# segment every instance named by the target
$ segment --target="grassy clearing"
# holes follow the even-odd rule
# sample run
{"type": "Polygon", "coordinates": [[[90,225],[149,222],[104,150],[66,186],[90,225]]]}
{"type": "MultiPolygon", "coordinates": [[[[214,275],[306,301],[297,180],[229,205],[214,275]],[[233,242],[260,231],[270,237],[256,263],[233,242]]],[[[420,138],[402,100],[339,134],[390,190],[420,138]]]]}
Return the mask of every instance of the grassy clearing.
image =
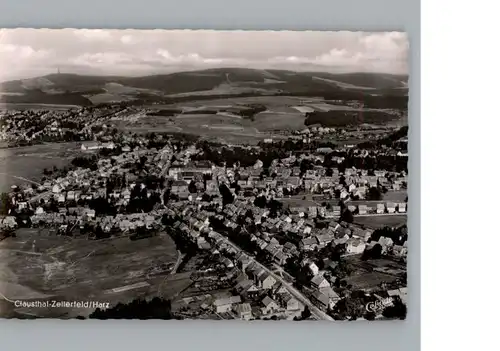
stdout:
{"type": "Polygon", "coordinates": [[[0,191],[8,191],[12,185],[18,185],[27,183],[20,178],[25,178],[36,181],[40,180],[43,175],[43,170],[46,168],[50,169],[54,166],[61,168],[69,164],[71,156],[80,151],[80,143],[54,143],[24,147],[5,149],[0,149],[0,191]],[[29,167],[25,166],[29,163],[29,167]]]}
{"type": "Polygon", "coordinates": [[[124,94],[114,93],[103,93],[101,94],[94,95],[90,97],[89,96],[89,100],[94,104],[109,103],[128,101],[134,100],[134,96],[128,96],[124,94]]]}
{"type": "Polygon", "coordinates": [[[347,284],[352,284],[355,289],[369,290],[378,288],[380,284],[384,282],[389,283],[395,281],[397,277],[390,275],[374,271],[375,272],[369,272],[356,275],[346,278],[347,284]]]}
{"type": "Polygon", "coordinates": [[[373,216],[354,216],[354,223],[359,225],[363,225],[367,227],[375,229],[380,228],[387,227],[385,226],[392,227],[398,227],[407,223],[407,215],[377,215],[373,216]]]}
{"type": "Polygon", "coordinates": [[[167,275],[177,260],[177,252],[173,240],[168,236],[159,236],[132,242],[129,238],[121,238],[99,241],[93,241],[82,238],[72,238],[43,235],[32,230],[19,230],[16,238],[10,238],[0,243],[0,252],[2,256],[2,265],[11,273],[2,279],[7,282],[17,284],[40,294],[55,294],[69,299],[87,299],[92,296],[117,302],[133,298],[142,293],[157,293],[161,275],[167,275]],[[109,292],[114,289],[140,283],[137,288],[111,294],[109,292]]]}
{"type": "Polygon", "coordinates": [[[388,191],[388,192],[384,194],[383,199],[385,201],[395,201],[393,202],[400,201],[405,201],[405,200],[408,195],[406,190],[401,190],[403,191],[388,191]]]}
{"type": "Polygon", "coordinates": [[[305,128],[304,122],[306,118],[300,113],[283,113],[267,112],[263,112],[255,115],[255,120],[252,124],[254,127],[263,132],[273,130],[294,130],[301,129],[305,128]]]}

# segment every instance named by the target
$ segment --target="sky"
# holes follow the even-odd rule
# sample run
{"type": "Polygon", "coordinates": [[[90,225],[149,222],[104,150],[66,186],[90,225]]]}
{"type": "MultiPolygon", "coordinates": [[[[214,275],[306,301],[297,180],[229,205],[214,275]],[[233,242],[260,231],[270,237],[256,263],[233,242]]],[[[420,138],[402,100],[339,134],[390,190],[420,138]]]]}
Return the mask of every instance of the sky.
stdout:
{"type": "Polygon", "coordinates": [[[57,72],[59,66],[61,73],[137,76],[221,67],[239,67],[269,69],[285,69],[299,71],[320,71],[337,73],[354,72],[374,72],[400,74],[408,74],[409,41],[406,34],[401,32],[382,32],[274,31],[223,31],[201,30],[110,30],[88,29],[24,29],[0,29],[0,81],[31,78],[57,72]]]}

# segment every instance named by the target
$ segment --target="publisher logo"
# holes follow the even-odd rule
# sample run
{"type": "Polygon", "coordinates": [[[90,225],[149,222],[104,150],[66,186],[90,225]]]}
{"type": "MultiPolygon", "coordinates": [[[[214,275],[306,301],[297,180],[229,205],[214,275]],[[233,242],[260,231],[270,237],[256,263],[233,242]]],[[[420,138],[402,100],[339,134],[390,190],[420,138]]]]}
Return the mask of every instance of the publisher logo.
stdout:
{"type": "Polygon", "coordinates": [[[372,302],[371,302],[366,305],[366,310],[367,312],[371,312],[377,314],[382,313],[385,308],[393,305],[393,302],[391,298],[387,298],[385,299],[379,300],[372,302]]]}

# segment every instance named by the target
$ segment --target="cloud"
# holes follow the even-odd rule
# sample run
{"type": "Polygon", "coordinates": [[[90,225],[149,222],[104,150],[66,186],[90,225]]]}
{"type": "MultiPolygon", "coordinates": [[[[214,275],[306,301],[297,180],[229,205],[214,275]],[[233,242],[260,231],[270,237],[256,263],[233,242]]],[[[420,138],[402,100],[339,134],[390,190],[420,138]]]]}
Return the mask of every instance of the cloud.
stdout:
{"type": "Polygon", "coordinates": [[[53,52],[50,50],[39,50],[27,45],[17,45],[0,43],[0,82],[9,79],[16,78],[20,72],[24,72],[28,75],[37,75],[41,68],[45,66],[47,61],[50,61],[53,57],[53,52]]]}
{"type": "Polygon", "coordinates": [[[126,56],[121,53],[117,52],[109,52],[107,53],[86,53],[82,55],[73,58],[69,60],[69,63],[78,66],[86,66],[90,67],[97,66],[103,66],[107,67],[121,64],[128,63],[133,59],[126,56]]]}
{"type": "Polygon", "coordinates": [[[190,53],[183,55],[176,55],[178,56],[172,55],[168,50],[162,49],[157,50],[157,55],[161,58],[161,62],[165,64],[172,64],[170,63],[179,64],[222,64],[226,63],[228,64],[232,62],[236,64],[237,60],[226,59],[222,58],[209,58],[200,56],[198,53],[190,53]]]}
{"type": "Polygon", "coordinates": [[[224,31],[202,30],[120,30],[74,29],[53,30],[47,29],[0,29],[0,65],[9,69],[0,70],[0,78],[25,77],[55,72],[58,67],[64,67],[64,71],[83,74],[138,75],[218,67],[238,67],[301,70],[313,70],[333,72],[371,71],[389,73],[407,73],[409,44],[405,33],[393,32],[367,33],[363,32],[277,31],[224,31]]]}
{"type": "Polygon", "coordinates": [[[0,44],[0,55],[1,53],[0,59],[8,61],[13,61],[31,59],[33,60],[46,58],[50,54],[50,50],[34,50],[31,46],[8,44],[0,44]]]}
{"type": "Polygon", "coordinates": [[[91,41],[105,41],[112,40],[113,38],[111,32],[106,30],[94,29],[77,29],[72,33],[78,38],[82,40],[91,41]]]}
{"type": "Polygon", "coordinates": [[[120,38],[121,43],[126,44],[124,45],[131,44],[135,41],[131,35],[125,35],[120,38]]]}

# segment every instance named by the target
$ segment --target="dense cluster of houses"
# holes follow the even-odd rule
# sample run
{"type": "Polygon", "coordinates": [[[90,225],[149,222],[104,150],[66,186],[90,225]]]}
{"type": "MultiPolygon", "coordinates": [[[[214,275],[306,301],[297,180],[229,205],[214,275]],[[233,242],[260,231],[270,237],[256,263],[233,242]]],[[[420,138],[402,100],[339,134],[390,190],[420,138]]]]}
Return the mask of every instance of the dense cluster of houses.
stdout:
{"type": "MultiPolygon", "coordinates": [[[[247,213],[250,208],[253,217],[246,217],[247,223],[259,224],[262,230],[250,235],[250,240],[255,242],[257,248],[277,265],[283,266],[289,257],[299,257],[301,252],[319,249],[329,246],[345,245],[346,254],[360,254],[378,244],[382,246],[384,254],[391,254],[397,257],[403,257],[407,254],[406,243],[402,246],[395,245],[390,238],[382,237],[377,241],[371,240],[372,230],[364,229],[343,222],[339,223],[334,221],[327,228],[316,229],[312,220],[305,220],[298,215],[284,215],[274,218],[268,218],[269,210],[258,207],[243,198],[237,198],[235,202],[224,207],[219,203],[215,210],[205,210],[212,202],[194,202],[187,206],[182,201],[172,205],[166,213],[173,217],[185,218],[174,223],[173,227],[178,229],[201,249],[211,250],[228,253],[230,258],[226,258],[222,261],[228,269],[239,266],[244,274],[239,280],[235,288],[237,292],[237,302],[228,298],[221,300],[214,305],[217,311],[232,311],[244,319],[260,316],[281,316],[285,318],[296,316],[304,307],[299,303],[300,308],[296,308],[298,301],[289,293],[278,294],[271,298],[267,294],[265,299],[255,301],[255,297],[263,296],[262,291],[274,291],[277,285],[276,279],[243,253],[228,243],[224,232],[238,229],[238,217],[247,213]],[[225,230],[218,232],[211,229],[211,217],[223,223],[225,230]],[[285,232],[290,240],[283,243],[278,241],[274,235],[285,232]],[[303,235],[297,246],[297,240],[303,235]]],[[[311,300],[321,309],[325,311],[333,307],[340,298],[331,285],[335,283],[335,277],[330,274],[328,280],[312,261],[304,260],[301,264],[309,267],[313,276],[310,283],[312,291],[311,300]]]]}
{"type": "MultiPolygon", "coordinates": [[[[35,226],[54,225],[65,230],[74,226],[88,224],[108,232],[131,232],[139,228],[152,229],[161,227],[161,218],[165,215],[176,219],[171,228],[190,240],[201,250],[213,250],[226,253],[223,263],[229,270],[238,267],[242,273],[237,279],[235,296],[214,300],[213,307],[216,312],[232,311],[242,319],[276,316],[286,318],[296,316],[305,308],[272,274],[227,241],[227,234],[240,230],[256,248],[276,265],[283,267],[289,258],[299,258],[304,253],[320,250],[328,246],[344,245],[346,255],[360,254],[378,244],[382,245],[383,253],[403,258],[407,253],[406,245],[395,245],[390,238],[382,237],[376,241],[371,240],[373,231],[340,221],[342,207],[335,205],[290,206],[276,212],[269,208],[268,203],[289,196],[309,196],[316,195],[343,200],[350,211],[356,215],[406,213],[406,202],[355,202],[365,198],[370,188],[397,191],[406,188],[406,174],[376,170],[370,175],[368,171],[350,168],[341,173],[335,168],[327,168],[322,165],[325,155],[332,151],[323,148],[310,155],[291,156],[273,161],[264,176],[262,160],[251,167],[218,167],[207,161],[191,161],[192,156],[199,152],[194,145],[179,150],[169,144],[159,150],[145,148],[145,141],[138,137],[135,141],[136,147],[132,148],[125,142],[120,145],[121,154],[99,158],[96,170],[77,168],[70,171],[64,176],[48,180],[39,186],[17,189],[11,195],[12,205],[19,214],[30,208],[30,223],[35,226]],[[149,198],[156,196],[162,197],[167,190],[176,197],[166,205],[160,200],[152,210],[146,213],[128,213],[122,210],[131,201],[134,190],[138,188],[149,198]],[[148,188],[129,166],[139,163],[148,168],[150,174],[164,180],[155,188],[148,188]],[[88,205],[94,199],[103,199],[108,205],[116,208],[116,215],[102,215],[88,205]],[[224,206],[219,187],[225,183],[234,200],[224,206]],[[306,159],[313,165],[305,171],[296,165],[306,159]],[[245,230],[245,225],[254,225],[258,229],[250,233],[245,230]],[[223,225],[215,231],[211,225],[214,220],[223,225]],[[108,185],[111,179],[119,181],[111,189],[108,185]],[[328,223],[320,227],[315,224],[318,219],[328,223]],[[257,205],[257,199],[265,199],[265,206],[257,205]]],[[[324,311],[333,307],[340,298],[332,287],[336,279],[324,275],[313,262],[303,261],[310,269],[313,276],[309,284],[312,302],[324,311]]],[[[104,149],[114,150],[118,145],[108,142],[82,145],[82,152],[104,149]]],[[[12,215],[0,219],[0,227],[14,227],[18,224],[12,215]]]]}
{"type": "Polygon", "coordinates": [[[268,272],[261,268],[245,254],[241,253],[237,259],[242,272],[238,277],[234,289],[236,295],[216,299],[213,303],[214,311],[218,313],[232,312],[237,318],[247,320],[258,318],[267,318],[276,317],[284,319],[291,319],[299,315],[304,309],[304,305],[295,298],[284,285],[279,282],[268,272]]]}
{"type": "Polygon", "coordinates": [[[92,140],[94,137],[89,119],[91,115],[87,113],[82,109],[76,109],[67,111],[31,110],[22,110],[18,111],[14,110],[5,111],[2,117],[2,124],[0,127],[0,141],[6,141],[13,145],[34,144],[45,140],[58,141],[63,141],[92,140]],[[71,133],[71,140],[65,140],[68,138],[67,133],[71,133]]]}

